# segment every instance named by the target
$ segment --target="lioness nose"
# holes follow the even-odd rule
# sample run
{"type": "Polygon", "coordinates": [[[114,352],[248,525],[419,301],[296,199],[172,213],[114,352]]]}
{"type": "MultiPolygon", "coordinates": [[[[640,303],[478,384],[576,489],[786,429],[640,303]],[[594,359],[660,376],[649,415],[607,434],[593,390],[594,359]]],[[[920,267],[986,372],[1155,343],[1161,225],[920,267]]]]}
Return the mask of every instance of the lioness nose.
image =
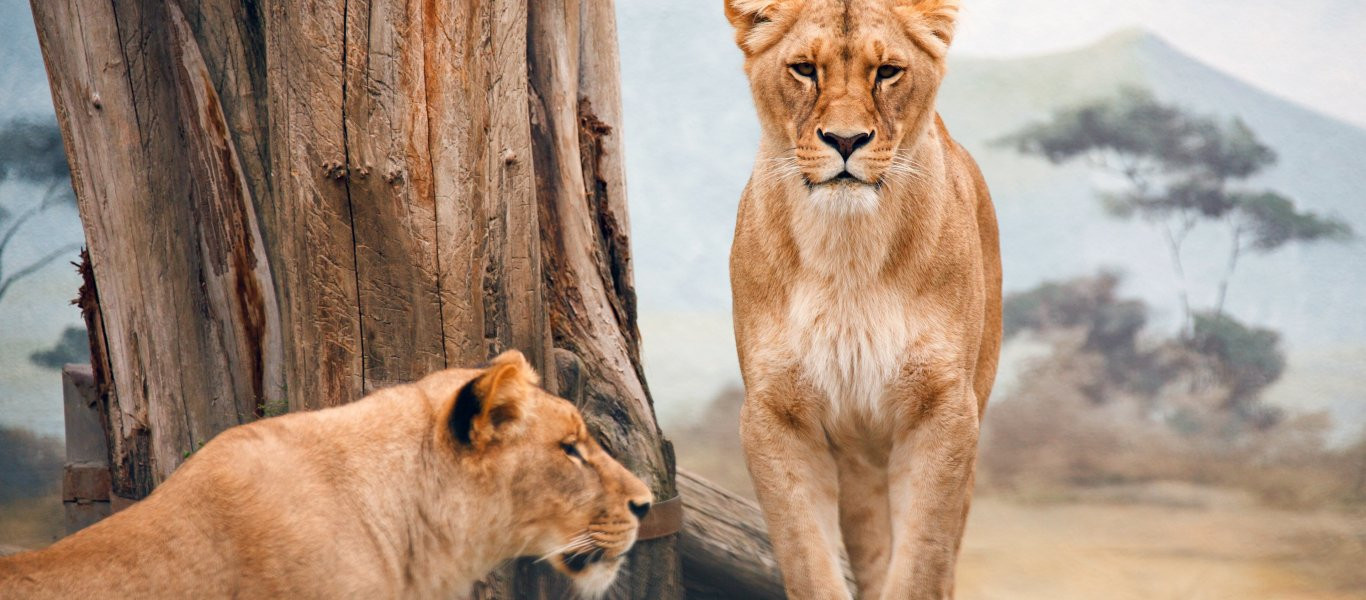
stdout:
{"type": "Polygon", "coordinates": [[[834,148],[839,152],[843,159],[847,160],[858,149],[868,144],[873,138],[875,132],[865,132],[857,133],[851,136],[843,136],[824,131],[818,130],[818,135],[823,142],[834,148]]]}
{"type": "Polygon", "coordinates": [[[640,519],[643,519],[649,511],[651,506],[651,502],[647,501],[637,503],[635,500],[628,500],[628,507],[631,512],[640,519]]]}

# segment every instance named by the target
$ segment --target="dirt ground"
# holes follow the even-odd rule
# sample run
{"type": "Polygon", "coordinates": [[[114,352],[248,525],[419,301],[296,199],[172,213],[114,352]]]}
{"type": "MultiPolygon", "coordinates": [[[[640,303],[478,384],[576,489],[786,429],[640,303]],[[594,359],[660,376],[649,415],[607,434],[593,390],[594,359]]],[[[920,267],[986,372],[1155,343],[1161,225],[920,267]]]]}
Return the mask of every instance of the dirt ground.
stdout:
{"type": "Polygon", "coordinates": [[[1168,489],[1144,490],[1118,497],[1051,502],[1026,502],[987,497],[975,501],[959,567],[958,597],[968,600],[1005,599],[1211,600],[1216,599],[1366,599],[1366,517],[1332,512],[1296,512],[1263,508],[1227,492],[1172,485],[1168,489]]]}
{"type": "MultiPolygon", "coordinates": [[[[959,568],[958,597],[963,600],[1138,600],[1216,600],[1230,599],[1327,600],[1366,599],[1366,516],[1327,511],[1301,512],[1264,508],[1232,492],[1175,484],[1157,484],[1059,500],[1029,501],[987,496],[975,500],[959,568]]],[[[60,503],[53,497],[5,506],[0,517],[0,553],[47,545],[61,524],[60,503]]]]}

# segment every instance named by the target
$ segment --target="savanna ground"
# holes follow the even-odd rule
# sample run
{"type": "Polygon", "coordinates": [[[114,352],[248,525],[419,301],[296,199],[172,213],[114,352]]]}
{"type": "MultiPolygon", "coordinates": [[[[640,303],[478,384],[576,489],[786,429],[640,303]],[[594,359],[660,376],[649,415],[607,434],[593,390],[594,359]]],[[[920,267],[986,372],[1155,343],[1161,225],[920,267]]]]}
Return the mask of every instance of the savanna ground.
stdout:
{"type": "MultiPolygon", "coordinates": [[[[960,564],[959,597],[967,599],[1201,599],[1256,598],[1342,600],[1366,597],[1366,510],[1338,505],[1277,507],[1262,494],[1220,486],[1163,481],[1063,488],[1035,486],[1024,490],[1004,491],[987,479],[975,501],[960,564]]],[[[752,495],[733,425],[738,415],[738,393],[733,391],[718,398],[704,424],[673,432],[683,465],[744,494],[752,495]]],[[[48,545],[61,533],[63,525],[59,494],[12,497],[0,504],[0,554],[48,545]]],[[[37,440],[38,450],[27,452],[39,466],[51,467],[55,456],[50,445],[37,440]]],[[[991,464],[993,450],[988,446],[982,461],[991,464]]],[[[51,491],[50,482],[34,489],[51,491]]],[[[12,469],[8,483],[17,484],[12,469]]]]}
{"type": "Polygon", "coordinates": [[[1366,599],[1366,517],[1331,511],[1306,512],[1262,507],[1236,493],[1213,488],[1157,483],[1111,494],[1049,501],[1029,501],[986,493],[975,502],[959,567],[959,596],[968,599],[1180,599],[1187,600],[1249,598],[1304,599],[1366,599]]]}
{"type": "MultiPolygon", "coordinates": [[[[1136,426],[1097,435],[1090,410],[1071,407],[1067,416],[1016,397],[1012,408],[988,412],[979,469],[979,480],[959,567],[959,598],[969,599],[1125,600],[1300,599],[1340,600],[1366,598],[1366,505],[1346,501],[1326,479],[1342,472],[1304,468],[1291,475],[1276,465],[1255,468],[1222,456],[1204,455],[1170,440],[1165,452],[1144,444],[1136,426]],[[1213,477],[1193,466],[1197,460],[1229,477],[1213,477]],[[1051,428],[1039,425],[1040,420],[1063,424],[1065,418],[1075,423],[1051,428]],[[1003,469],[1023,476],[1014,481],[1002,475],[1003,469]],[[1028,409],[1039,421],[1018,417],[1028,409]],[[1034,466],[1017,464],[1021,456],[1034,466]],[[1129,449],[1106,448],[1110,443],[1129,449]]],[[[734,388],[719,395],[698,423],[672,432],[682,466],[753,498],[735,431],[742,394],[734,388]]]]}

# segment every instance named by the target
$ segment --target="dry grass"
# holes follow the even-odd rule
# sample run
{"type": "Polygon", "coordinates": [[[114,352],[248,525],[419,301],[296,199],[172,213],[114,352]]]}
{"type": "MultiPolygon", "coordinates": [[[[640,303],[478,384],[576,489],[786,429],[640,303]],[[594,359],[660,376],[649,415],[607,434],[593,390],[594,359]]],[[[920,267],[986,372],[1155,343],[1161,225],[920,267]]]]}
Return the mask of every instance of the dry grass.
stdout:
{"type": "Polygon", "coordinates": [[[34,549],[44,547],[59,539],[65,532],[64,509],[59,493],[40,497],[17,500],[0,506],[0,554],[22,549],[34,549]]]}
{"type": "Polygon", "coordinates": [[[1334,529],[1330,528],[1288,535],[1286,541],[1295,547],[1296,551],[1288,557],[1295,569],[1331,590],[1366,598],[1366,527],[1361,526],[1362,519],[1357,519],[1355,527],[1334,529]]]}
{"type": "Polygon", "coordinates": [[[1062,350],[1035,366],[1012,395],[995,401],[988,409],[983,428],[978,489],[1027,497],[1067,497],[1087,488],[1157,481],[1176,481],[1248,491],[1267,506],[1306,509],[1324,508],[1366,509],[1366,439],[1348,448],[1335,448],[1326,443],[1333,424],[1324,414],[1300,415],[1269,426],[1251,426],[1221,404],[1223,397],[1218,389],[1172,383],[1158,397],[1139,397],[1095,383],[1101,372],[1094,366],[1095,355],[1062,350]],[[1095,389],[1105,389],[1099,400],[1095,389]]]}
{"type": "Polygon", "coordinates": [[[1326,429],[1316,415],[1294,420],[1267,431],[1230,438],[1216,435],[1185,435],[1158,423],[1115,414],[1125,411],[1079,407],[1053,396],[1043,400],[1017,398],[994,409],[985,428],[979,471],[979,489],[1030,497],[1071,494],[1095,487],[1158,481],[1177,481],[1247,491],[1266,506],[1303,509],[1336,508],[1351,510],[1366,508],[1366,443],[1345,449],[1328,447],[1324,441],[1326,429]]]}

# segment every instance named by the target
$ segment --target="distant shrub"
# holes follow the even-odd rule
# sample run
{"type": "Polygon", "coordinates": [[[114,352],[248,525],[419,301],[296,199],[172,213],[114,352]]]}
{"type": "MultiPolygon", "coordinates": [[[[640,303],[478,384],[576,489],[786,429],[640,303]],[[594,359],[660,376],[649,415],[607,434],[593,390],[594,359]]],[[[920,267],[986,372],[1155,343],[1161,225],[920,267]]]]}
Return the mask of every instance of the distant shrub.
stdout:
{"type": "Polygon", "coordinates": [[[0,426],[0,504],[56,493],[60,490],[63,462],[63,450],[57,438],[36,435],[26,430],[0,426]]]}
{"type": "MultiPolygon", "coordinates": [[[[1240,323],[1231,316],[1197,312],[1190,335],[1168,337],[1145,332],[1149,307],[1140,300],[1119,297],[1117,291],[1122,279],[1111,271],[1061,282],[1046,282],[1034,288],[1006,296],[1003,308],[1004,328],[1007,337],[1033,332],[1053,342],[1056,347],[1090,355],[1098,369],[1087,382],[1077,382],[1095,404],[1103,404],[1116,397],[1131,396],[1150,406],[1184,385],[1181,394],[1216,392],[1222,396],[1205,408],[1225,411],[1226,415],[1206,415],[1221,419],[1233,416],[1258,429],[1272,426],[1283,416],[1278,409],[1261,403],[1260,393],[1282,376],[1286,365],[1277,332],[1240,323]]],[[[1187,414],[1176,417],[1187,425],[1195,424],[1190,419],[1205,420],[1207,416],[1190,414],[1190,407],[1181,407],[1187,414]]]]}
{"type": "Polygon", "coordinates": [[[1148,307],[1140,301],[1118,297],[1119,277],[1111,273],[1047,283],[1005,298],[1004,315],[1007,335],[1030,334],[1052,345],[1052,352],[1027,368],[1019,387],[1007,397],[994,398],[983,425],[982,483],[989,488],[1048,494],[1075,487],[1167,480],[1235,487],[1247,490],[1271,505],[1306,506],[1339,503],[1366,504],[1366,431],[1355,447],[1333,448],[1326,439],[1333,426],[1326,414],[1287,416],[1283,410],[1263,402],[1262,392],[1283,375],[1286,365],[1278,333],[1212,312],[1194,314],[1190,333],[1169,337],[1143,332],[1148,307]]]}
{"type": "Polygon", "coordinates": [[[1262,429],[1224,408],[1225,395],[1218,386],[1202,388],[1183,383],[1166,387],[1160,400],[1110,389],[1107,402],[1097,405],[1089,395],[1105,376],[1095,353],[1063,347],[1028,370],[1015,394],[992,401],[984,421],[978,483],[983,490],[1055,498],[1083,488],[1162,481],[1176,481],[1246,490],[1268,505],[1297,508],[1333,505],[1366,505],[1366,434],[1354,445],[1342,449],[1327,443],[1332,421],[1324,414],[1302,415],[1262,429]]]}

